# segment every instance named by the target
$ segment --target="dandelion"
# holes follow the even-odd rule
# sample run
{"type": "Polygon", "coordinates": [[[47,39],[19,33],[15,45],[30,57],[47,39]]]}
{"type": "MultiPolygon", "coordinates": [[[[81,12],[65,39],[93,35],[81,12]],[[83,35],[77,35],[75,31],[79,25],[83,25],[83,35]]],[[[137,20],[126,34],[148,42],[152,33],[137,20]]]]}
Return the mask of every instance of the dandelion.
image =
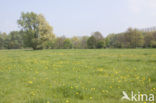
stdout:
{"type": "Polygon", "coordinates": [[[116,70],[115,74],[119,74],[118,73],[116,70]]]}
{"type": "Polygon", "coordinates": [[[143,77],[143,79],[142,77],[143,81],[147,78],[143,77]]]}
{"type": "Polygon", "coordinates": [[[66,103],[69,103],[69,100],[66,100],[66,103]]]}
{"type": "Polygon", "coordinates": [[[122,81],[118,80],[119,83],[122,81]]]}
{"type": "Polygon", "coordinates": [[[97,71],[102,72],[103,70],[103,68],[98,68],[97,71]]]}
{"type": "Polygon", "coordinates": [[[34,97],[35,94],[32,90],[31,95],[33,95],[34,97]]]}
{"type": "Polygon", "coordinates": [[[95,89],[96,88],[92,88],[90,89],[94,91],[95,89]]]}
{"type": "Polygon", "coordinates": [[[33,82],[32,81],[28,81],[28,84],[32,84],[33,82]]]}
{"type": "Polygon", "coordinates": [[[38,74],[40,72],[37,71],[34,73],[38,74]]]}
{"type": "Polygon", "coordinates": [[[89,98],[92,99],[92,97],[89,98]]]}

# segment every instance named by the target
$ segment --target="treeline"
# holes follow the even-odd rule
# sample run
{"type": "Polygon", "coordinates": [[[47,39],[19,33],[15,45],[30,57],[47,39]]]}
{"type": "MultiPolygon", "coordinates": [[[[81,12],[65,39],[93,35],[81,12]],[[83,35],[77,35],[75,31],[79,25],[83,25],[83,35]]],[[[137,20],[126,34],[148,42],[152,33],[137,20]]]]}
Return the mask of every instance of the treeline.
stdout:
{"type": "Polygon", "coordinates": [[[0,49],[16,49],[29,48],[33,48],[34,50],[41,49],[87,49],[106,48],[156,48],[156,32],[145,32],[135,29],[130,28],[126,31],[122,33],[114,34],[109,34],[109,35],[105,37],[99,32],[98,31],[91,34],[91,36],[83,36],[81,37],[75,36],[71,38],[68,38],[64,36],[58,37],[57,38],[53,32],[53,28],[47,22],[42,14],[37,14],[33,12],[28,12],[26,13],[22,13],[20,19],[17,21],[22,30],[18,31],[13,31],[8,34],[4,33],[0,33],[0,49]]]}
{"type": "Polygon", "coordinates": [[[156,32],[145,32],[135,29],[129,28],[126,32],[117,34],[112,34],[108,35],[105,39],[106,45],[106,47],[113,48],[156,48],[156,32]]]}
{"type": "MultiPolygon", "coordinates": [[[[131,29],[131,28],[126,31],[126,32],[118,34],[110,34],[104,38],[100,32],[95,32],[89,37],[90,36],[85,36],[79,37],[75,36],[71,38],[67,38],[64,36],[59,37],[55,37],[52,41],[49,41],[44,44],[43,49],[84,49],[107,48],[156,48],[156,32],[142,32],[136,29],[131,29]]],[[[24,39],[25,39],[24,33],[20,31],[13,31],[8,34],[4,33],[0,33],[0,49],[15,49],[28,48],[32,46],[27,46],[24,39]]]]}

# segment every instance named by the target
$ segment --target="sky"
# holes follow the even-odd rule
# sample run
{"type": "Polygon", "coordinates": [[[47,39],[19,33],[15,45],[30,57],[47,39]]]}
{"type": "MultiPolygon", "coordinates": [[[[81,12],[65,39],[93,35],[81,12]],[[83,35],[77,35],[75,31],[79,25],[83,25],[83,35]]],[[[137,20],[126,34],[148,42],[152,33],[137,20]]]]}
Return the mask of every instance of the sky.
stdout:
{"type": "Polygon", "coordinates": [[[98,31],[102,33],[104,37],[105,36],[111,33],[116,33],[123,32],[129,27],[142,29],[143,28],[149,27],[156,26],[156,0],[0,0],[0,32],[5,32],[9,33],[11,31],[20,29],[16,21],[20,18],[21,12],[30,12],[32,11],[39,14],[40,13],[44,15],[46,19],[53,28],[54,32],[56,36],[61,36],[63,35],[69,37],[76,36],[91,35],[93,32],[98,31]]]}

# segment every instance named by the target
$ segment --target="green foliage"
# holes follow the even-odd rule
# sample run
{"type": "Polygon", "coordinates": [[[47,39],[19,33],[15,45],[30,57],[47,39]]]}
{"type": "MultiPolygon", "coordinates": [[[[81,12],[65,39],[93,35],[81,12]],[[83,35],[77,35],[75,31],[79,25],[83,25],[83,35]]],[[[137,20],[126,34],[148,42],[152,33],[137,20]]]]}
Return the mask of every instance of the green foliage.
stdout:
{"type": "Polygon", "coordinates": [[[5,33],[0,33],[0,49],[2,49],[6,48],[7,44],[6,42],[7,36],[7,34],[5,33]]]}
{"type": "Polygon", "coordinates": [[[129,48],[131,48],[142,47],[144,43],[143,39],[144,41],[142,33],[136,29],[131,29],[130,27],[126,33],[125,32],[126,42],[125,40],[126,44],[130,44],[126,46],[129,48]]]}
{"type": "Polygon", "coordinates": [[[96,48],[96,40],[94,36],[92,36],[88,38],[87,45],[89,49],[93,49],[96,48]]]}
{"type": "Polygon", "coordinates": [[[16,31],[13,31],[8,34],[8,35],[4,33],[2,34],[0,34],[0,49],[19,49],[23,47],[23,38],[20,32],[16,31]]]}
{"type": "Polygon", "coordinates": [[[49,40],[53,40],[55,36],[52,31],[53,30],[52,28],[45,19],[43,15],[39,14],[35,14],[34,12],[28,12],[26,13],[22,13],[20,19],[19,18],[18,23],[22,28],[22,30],[25,34],[24,39],[26,46],[31,47],[35,50],[38,49],[43,49],[44,47],[43,43],[49,40]]]}
{"type": "Polygon", "coordinates": [[[8,45],[8,49],[19,49],[23,47],[23,42],[22,37],[23,39],[22,34],[19,34],[21,33],[17,31],[13,31],[11,32],[10,33],[8,37],[9,39],[8,45]]]}
{"type": "Polygon", "coordinates": [[[117,34],[111,34],[107,36],[105,40],[106,44],[106,47],[121,48],[132,48],[143,47],[144,45],[144,40],[145,42],[143,32],[140,31],[136,29],[129,28],[126,32],[117,34]]]}
{"type": "Polygon", "coordinates": [[[64,47],[64,40],[66,39],[65,36],[61,36],[63,37],[58,37],[55,39],[54,46],[55,49],[63,49],[64,47]]]}
{"type": "Polygon", "coordinates": [[[156,48],[156,41],[152,40],[150,43],[150,44],[152,48],[156,48]]]}
{"type": "Polygon", "coordinates": [[[4,38],[3,40],[1,33],[0,36],[0,49],[3,49],[4,47],[4,38]]]}
{"type": "Polygon", "coordinates": [[[71,39],[65,39],[63,43],[63,48],[66,49],[71,49],[72,48],[72,44],[70,40],[71,39]]]}
{"type": "Polygon", "coordinates": [[[105,45],[104,40],[99,40],[101,41],[97,41],[96,48],[105,48],[105,45]]]}
{"type": "Polygon", "coordinates": [[[95,37],[96,41],[102,40],[103,38],[102,34],[101,33],[97,31],[98,32],[95,32],[91,35],[95,37]]]}
{"type": "Polygon", "coordinates": [[[79,38],[75,36],[71,38],[72,44],[72,48],[77,49],[81,48],[80,45],[80,38],[79,38]]]}
{"type": "Polygon", "coordinates": [[[88,48],[87,45],[87,41],[89,37],[87,36],[83,36],[82,38],[81,36],[80,43],[80,48],[83,49],[87,49],[88,48]]]}
{"type": "Polygon", "coordinates": [[[153,39],[153,34],[150,32],[147,33],[143,35],[145,35],[144,38],[144,47],[151,47],[151,42],[153,39]]]}

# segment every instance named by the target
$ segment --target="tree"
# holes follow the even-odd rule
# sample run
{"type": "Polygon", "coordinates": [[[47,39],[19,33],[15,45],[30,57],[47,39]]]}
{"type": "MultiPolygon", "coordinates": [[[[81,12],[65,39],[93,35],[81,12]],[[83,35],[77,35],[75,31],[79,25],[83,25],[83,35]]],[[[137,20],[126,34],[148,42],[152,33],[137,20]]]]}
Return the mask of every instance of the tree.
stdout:
{"type": "Polygon", "coordinates": [[[96,41],[102,40],[103,38],[102,34],[99,32],[97,31],[95,32],[91,35],[95,37],[96,41]]]}
{"type": "Polygon", "coordinates": [[[23,39],[21,34],[19,34],[21,33],[17,31],[13,31],[9,33],[8,38],[8,49],[19,49],[23,47],[23,39]]]}
{"type": "Polygon", "coordinates": [[[1,32],[0,35],[0,49],[4,49],[4,41],[5,39],[3,34],[1,32]]]}
{"type": "Polygon", "coordinates": [[[83,49],[87,49],[87,41],[89,37],[88,36],[84,36],[80,38],[80,48],[83,49]]]}
{"type": "Polygon", "coordinates": [[[7,41],[8,35],[4,32],[2,33],[0,33],[0,49],[4,49],[7,48],[7,44],[8,45],[6,41],[7,41]]]}
{"type": "Polygon", "coordinates": [[[144,41],[144,47],[147,47],[145,48],[150,47],[151,47],[151,41],[153,40],[153,36],[151,32],[147,32],[146,34],[145,32],[144,41]]]}
{"type": "Polygon", "coordinates": [[[23,31],[25,35],[24,36],[24,42],[26,46],[31,47],[35,50],[39,49],[43,49],[45,45],[44,45],[45,43],[43,42],[47,42],[49,40],[53,40],[55,36],[53,32],[52,31],[53,29],[52,28],[45,19],[43,15],[41,14],[36,14],[33,12],[28,12],[26,13],[22,13],[20,19],[19,18],[18,23],[22,28],[21,30],[23,31]]]}
{"type": "Polygon", "coordinates": [[[54,46],[55,49],[63,49],[64,48],[64,44],[63,44],[65,39],[67,38],[64,36],[60,36],[62,37],[58,37],[55,39],[54,46]]]}
{"type": "Polygon", "coordinates": [[[110,34],[105,38],[106,46],[107,47],[113,48],[116,47],[116,38],[117,40],[116,35],[118,34],[110,34]]]}
{"type": "Polygon", "coordinates": [[[143,37],[142,32],[136,29],[129,28],[125,34],[125,41],[126,47],[131,48],[142,47],[144,43],[143,39],[144,41],[143,37]]]}
{"type": "Polygon", "coordinates": [[[89,49],[95,49],[96,47],[96,40],[94,36],[90,36],[92,37],[89,37],[87,41],[87,45],[89,49]]]}
{"type": "Polygon", "coordinates": [[[71,38],[72,46],[74,49],[79,49],[80,47],[80,39],[77,37],[75,36],[71,38]]]}
{"type": "Polygon", "coordinates": [[[135,35],[133,39],[135,40],[133,40],[135,44],[134,43],[135,47],[134,45],[135,49],[137,47],[143,47],[144,43],[144,38],[141,31],[140,31],[136,29],[133,30],[134,35],[135,35]]]}
{"type": "Polygon", "coordinates": [[[104,40],[101,40],[97,42],[96,47],[97,48],[104,48],[105,46],[104,40]]]}
{"type": "Polygon", "coordinates": [[[150,44],[152,48],[156,48],[156,41],[154,40],[153,39],[150,43],[150,44]]]}
{"type": "Polygon", "coordinates": [[[64,47],[64,49],[71,49],[72,48],[72,44],[70,40],[71,39],[65,39],[63,43],[64,47]]]}

